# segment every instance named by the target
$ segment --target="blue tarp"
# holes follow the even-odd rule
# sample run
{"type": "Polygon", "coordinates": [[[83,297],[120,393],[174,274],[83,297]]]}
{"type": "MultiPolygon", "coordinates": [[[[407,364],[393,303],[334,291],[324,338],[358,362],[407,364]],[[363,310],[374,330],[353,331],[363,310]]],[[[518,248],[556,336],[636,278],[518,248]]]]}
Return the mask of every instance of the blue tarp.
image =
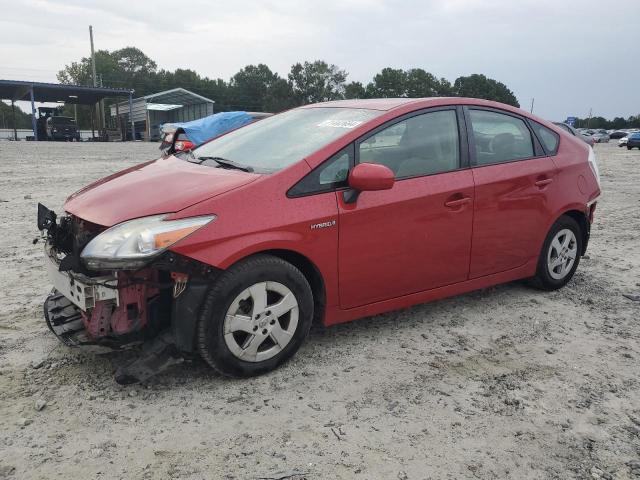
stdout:
{"type": "Polygon", "coordinates": [[[178,123],[170,123],[176,127],[183,129],[187,137],[197,146],[209,140],[222,134],[250,123],[254,118],[246,112],[240,111],[222,112],[193,121],[178,123]]]}

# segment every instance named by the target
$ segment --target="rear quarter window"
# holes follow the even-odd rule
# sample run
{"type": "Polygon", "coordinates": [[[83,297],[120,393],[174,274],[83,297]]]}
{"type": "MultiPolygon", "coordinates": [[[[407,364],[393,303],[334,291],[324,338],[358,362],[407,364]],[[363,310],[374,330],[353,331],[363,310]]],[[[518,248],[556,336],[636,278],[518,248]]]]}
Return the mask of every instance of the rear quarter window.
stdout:
{"type": "Polygon", "coordinates": [[[559,135],[555,132],[548,128],[532,120],[529,120],[532,128],[541,143],[549,155],[556,155],[559,145],[559,135]]]}

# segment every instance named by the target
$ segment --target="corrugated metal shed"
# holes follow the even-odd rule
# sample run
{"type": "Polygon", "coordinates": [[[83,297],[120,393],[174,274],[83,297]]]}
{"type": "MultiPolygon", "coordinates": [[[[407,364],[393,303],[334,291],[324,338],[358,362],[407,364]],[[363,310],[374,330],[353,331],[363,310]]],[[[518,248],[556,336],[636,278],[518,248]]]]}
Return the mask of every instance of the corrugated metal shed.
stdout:
{"type": "MultiPolygon", "coordinates": [[[[158,127],[164,123],[189,121],[205,117],[214,113],[214,101],[182,88],[177,88],[132,99],[132,114],[136,127],[136,132],[146,132],[147,138],[155,138],[159,133],[158,127]]],[[[128,121],[129,105],[126,101],[115,105],[111,105],[111,116],[126,116],[128,121]]]]}

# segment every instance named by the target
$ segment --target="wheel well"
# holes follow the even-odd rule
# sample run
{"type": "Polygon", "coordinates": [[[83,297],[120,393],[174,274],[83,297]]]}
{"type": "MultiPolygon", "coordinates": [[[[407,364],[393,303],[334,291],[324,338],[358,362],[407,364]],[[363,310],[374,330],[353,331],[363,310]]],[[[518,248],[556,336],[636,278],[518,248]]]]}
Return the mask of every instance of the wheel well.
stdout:
{"type": "Polygon", "coordinates": [[[290,250],[269,250],[256,253],[272,255],[280,258],[290,263],[300,270],[307,280],[312,290],[314,301],[314,317],[313,321],[322,324],[326,302],[326,292],[323,278],[320,272],[313,262],[303,255],[290,250]]]}
{"type": "Polygon", "coordinates": [[[582,250],[581,255],[584,255],[586,252],[587,246],[589,239],[591,226],[589,222],[585,213],[577,210],[571,210],[562,214],[570,217],[576,221],[580,227],[581,232],[582,236],[582,250]]]}

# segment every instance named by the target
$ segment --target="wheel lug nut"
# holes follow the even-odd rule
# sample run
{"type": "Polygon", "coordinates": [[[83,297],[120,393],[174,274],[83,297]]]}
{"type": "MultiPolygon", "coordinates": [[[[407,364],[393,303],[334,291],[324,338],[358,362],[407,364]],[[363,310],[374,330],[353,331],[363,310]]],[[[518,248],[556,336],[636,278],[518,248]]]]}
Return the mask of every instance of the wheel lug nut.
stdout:
{"type": "Polygon", "coordinates": [[[254,326],[253,329],[253,331],[257,331],[258,330],[258,326],[254,326]]]}
{"type": "Polygon", "coordinates": [[[267,333],[267,329],[263,329],[262,332],[263,335],[266,335],[267,333]]]}
{"type": "Polygon", "coordinates": [[[272,319],[270,322],[271,325],[274,325],[275,323],[275,319],[272,319]]]}

